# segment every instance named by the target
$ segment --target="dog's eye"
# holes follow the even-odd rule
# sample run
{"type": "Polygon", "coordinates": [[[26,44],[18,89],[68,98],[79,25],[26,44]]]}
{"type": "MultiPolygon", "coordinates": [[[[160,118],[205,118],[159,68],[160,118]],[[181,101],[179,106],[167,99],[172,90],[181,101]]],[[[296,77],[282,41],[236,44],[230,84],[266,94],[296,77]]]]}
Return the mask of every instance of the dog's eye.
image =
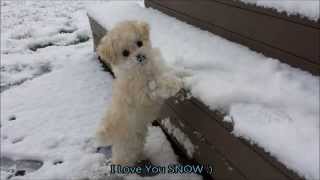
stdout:
{"type": "Polygon", "coordinates": [[[137,41],[137,45],[138,47],[142,47],[143,46],[143,42],[141,41],[137,41]]]}
{"type": "Polygon", "coordinates": [[[122,53],[122,54],[124,57],[128,57],[130,53],[128,50],[124,50],[122,53]]]}

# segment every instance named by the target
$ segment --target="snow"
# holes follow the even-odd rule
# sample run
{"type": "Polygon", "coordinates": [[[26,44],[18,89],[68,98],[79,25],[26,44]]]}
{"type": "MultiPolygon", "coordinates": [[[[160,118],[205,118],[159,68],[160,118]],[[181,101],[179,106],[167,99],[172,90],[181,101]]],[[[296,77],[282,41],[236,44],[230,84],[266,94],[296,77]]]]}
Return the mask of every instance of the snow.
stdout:
{"type": "Polygon", "coordinates": [[[308,179],[317,179],[317,175],[319,171],[316,165],[318,159],[316,159],[319,152],[319,143],[310,144],[310,136],[312,135],[317,136],[316,131],[307,125],[301,122],[297,122],[284,112],[273,107],[264,106],[260,104],[242,104],[240,103],[232,106],[230,113],[235,118],[236,125],[233,133],[237,136],[241,136],[247,139],[251,137],[255,138],[253,142],[259,142],[259,146],[268,147],[267,151],[275,156],[279,160],[285,164],[289,164],[298,167],[307,167],[310,169],[306,170],[310,175],[313,174],[316,176],[307,176],[308,179]],[[301,155],[297,158],[302,158],[304,161],[298,161],[292,158],[297,155],[301,155]],[[308,151],[306,151],[306,147],[308,147],[308,151]],[[264,129],[259,127],[264,126],[264,129]],[[290,138],[287,137],[289,133],[290,138]]]}
{"type": "MultiPolygon", "coordinates": [[[[85,7],[96,2],[88,1],[1,1],[1,119],[1,158],[7,157],[16,162],[20,160],[31,160],[43,162],[42,167],[35,171],[29,172],[24,176],[17,176],[9,179],[109,179],[107,172],[108,168],[105,164],[108,159],[101,153],[96,153],[97,147],[94,137],[96,129],[110,101],[112,94],[112,76],[105,72],[99,63],[93,49],[93,44],[88,20],[85,7]]],[[[178,164],[177,158],[161,129],[157,127],[150,127],[145,150],[146,155],[155,165],[178,164]]],[[[202,179],[197,175],[172,175],[160,174],[154,179],[202,179]]],[[[4,171],[1,166],[1,180],[11,176],[12,172],[4,171]]],[[[129,175],[124,179],[142,179],[136,175],[129,175]]]]}
{"type": "Polygon", "coordinates": [[[169,134],[176,138],[176,139],[185,149],[189,158],[192,158],[195,150],[195,148],[190,139],[178,128],[174,126],[171,122],[169,117],[164,119],[161,122],[163,125],[167,130],[169,134]]]}
{"type": "Polygon", "coordinates": [[[154,46],[160,48],[166,61],[178,71],[184,71],[191,75],[183,78],[187,88],[191,90],[192,94],[213,109],[219,109],[226,112],[230,118],[225,119],[234,122],[234,134],[245,138],[261,147],[288,167],[307,179],[319,179],[319,139],[319,77],[281,63],[279,60],[266,57],[243,46],[226,40],[220,37],[177,20],[151,8],[144,9],[132,3],[126,2],[112,2],[89,7],[88,11],[100,24],[109,29],[122,20],[142,20],[148,22],[151,28],[151,40],[154,46]]]}
{"type": "Polygon", "coordinates": [[[311,20],[315,21],[319,20],[320,16],[320,0],[239,0],[245,3],[254,4],[254,5],[266,8],[270,8],[274,9],[279,12],[284,12],[288,15],[299,15],[303,17],[305,17],[311,20]]]}

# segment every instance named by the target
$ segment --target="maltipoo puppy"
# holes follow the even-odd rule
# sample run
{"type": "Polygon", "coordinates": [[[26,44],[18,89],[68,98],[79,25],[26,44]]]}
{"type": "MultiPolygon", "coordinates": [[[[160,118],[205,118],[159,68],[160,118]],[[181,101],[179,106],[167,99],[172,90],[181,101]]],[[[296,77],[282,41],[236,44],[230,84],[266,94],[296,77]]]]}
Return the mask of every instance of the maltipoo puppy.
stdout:
{"type": "Polygon", "coordinates": [[[162,58],[159,50],[152,47],[149,37],[149,27],[147,23],[136,21],[126,21],[118,24],[103,37],[98,47],[97,52],[104,62],[110,64],[116,77],[113,84],[113,92],[111,105],[108,108],[105,116],[97,132],[97,136],[101,145],[112,145],[112,163],[122,165],[133,165],[139,161],[144,160],[143,151],[148,126],[152,121],[156,119],[164,100],[176,94],[182,86],[182,82],[175,74],[175,73],[166,66],[162,58]]]}

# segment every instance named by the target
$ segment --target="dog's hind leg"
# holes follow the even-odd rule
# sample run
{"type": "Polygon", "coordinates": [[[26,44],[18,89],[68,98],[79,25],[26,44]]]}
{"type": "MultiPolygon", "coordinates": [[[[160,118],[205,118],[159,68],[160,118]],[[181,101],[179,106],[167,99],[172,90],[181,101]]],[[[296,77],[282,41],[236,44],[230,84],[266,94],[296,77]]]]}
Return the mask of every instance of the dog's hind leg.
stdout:
{"type": "Polygon", "coordinates": [[[106,131],[104,127],[99,127],[96,133],[96,138],[99,146],[107,146],[112,144],[111,139],[107,137],[106,131]]]}
{"type": "Polygon", "coordinates": [[[127,139],[120,139],[112,145],[112,162],[113,164],[131,166],[136,165],[136,163],[144,159],[143,153],[144,145],[144,140],[139,137],[135,137],[133,134],[133,136],[129,136],[131,137],[127,139]]]}
{"type": "Polygon", "coordinates": [[[116,111],[115,108],[110,108],[106,114],[96,133],[96,137],[99,144],[100,145],[112,145],[114,141],[117,141],[118,137],[123,138],[128,137],[128,124],[126,118],[127,120],[127,113],[123,113],[122,111],[116,111]]]}

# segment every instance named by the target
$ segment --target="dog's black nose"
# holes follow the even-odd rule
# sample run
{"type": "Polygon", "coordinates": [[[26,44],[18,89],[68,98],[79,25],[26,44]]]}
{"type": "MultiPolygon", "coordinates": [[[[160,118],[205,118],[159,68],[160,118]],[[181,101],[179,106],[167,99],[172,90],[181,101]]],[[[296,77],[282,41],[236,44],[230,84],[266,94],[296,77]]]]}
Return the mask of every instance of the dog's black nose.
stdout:
{"type": "Polygon", "coordinates": [[[145,55],[139,54],[136,56],[138,62],[140,62],[140,63],[144,61],[146,59],[145,55]]]}

